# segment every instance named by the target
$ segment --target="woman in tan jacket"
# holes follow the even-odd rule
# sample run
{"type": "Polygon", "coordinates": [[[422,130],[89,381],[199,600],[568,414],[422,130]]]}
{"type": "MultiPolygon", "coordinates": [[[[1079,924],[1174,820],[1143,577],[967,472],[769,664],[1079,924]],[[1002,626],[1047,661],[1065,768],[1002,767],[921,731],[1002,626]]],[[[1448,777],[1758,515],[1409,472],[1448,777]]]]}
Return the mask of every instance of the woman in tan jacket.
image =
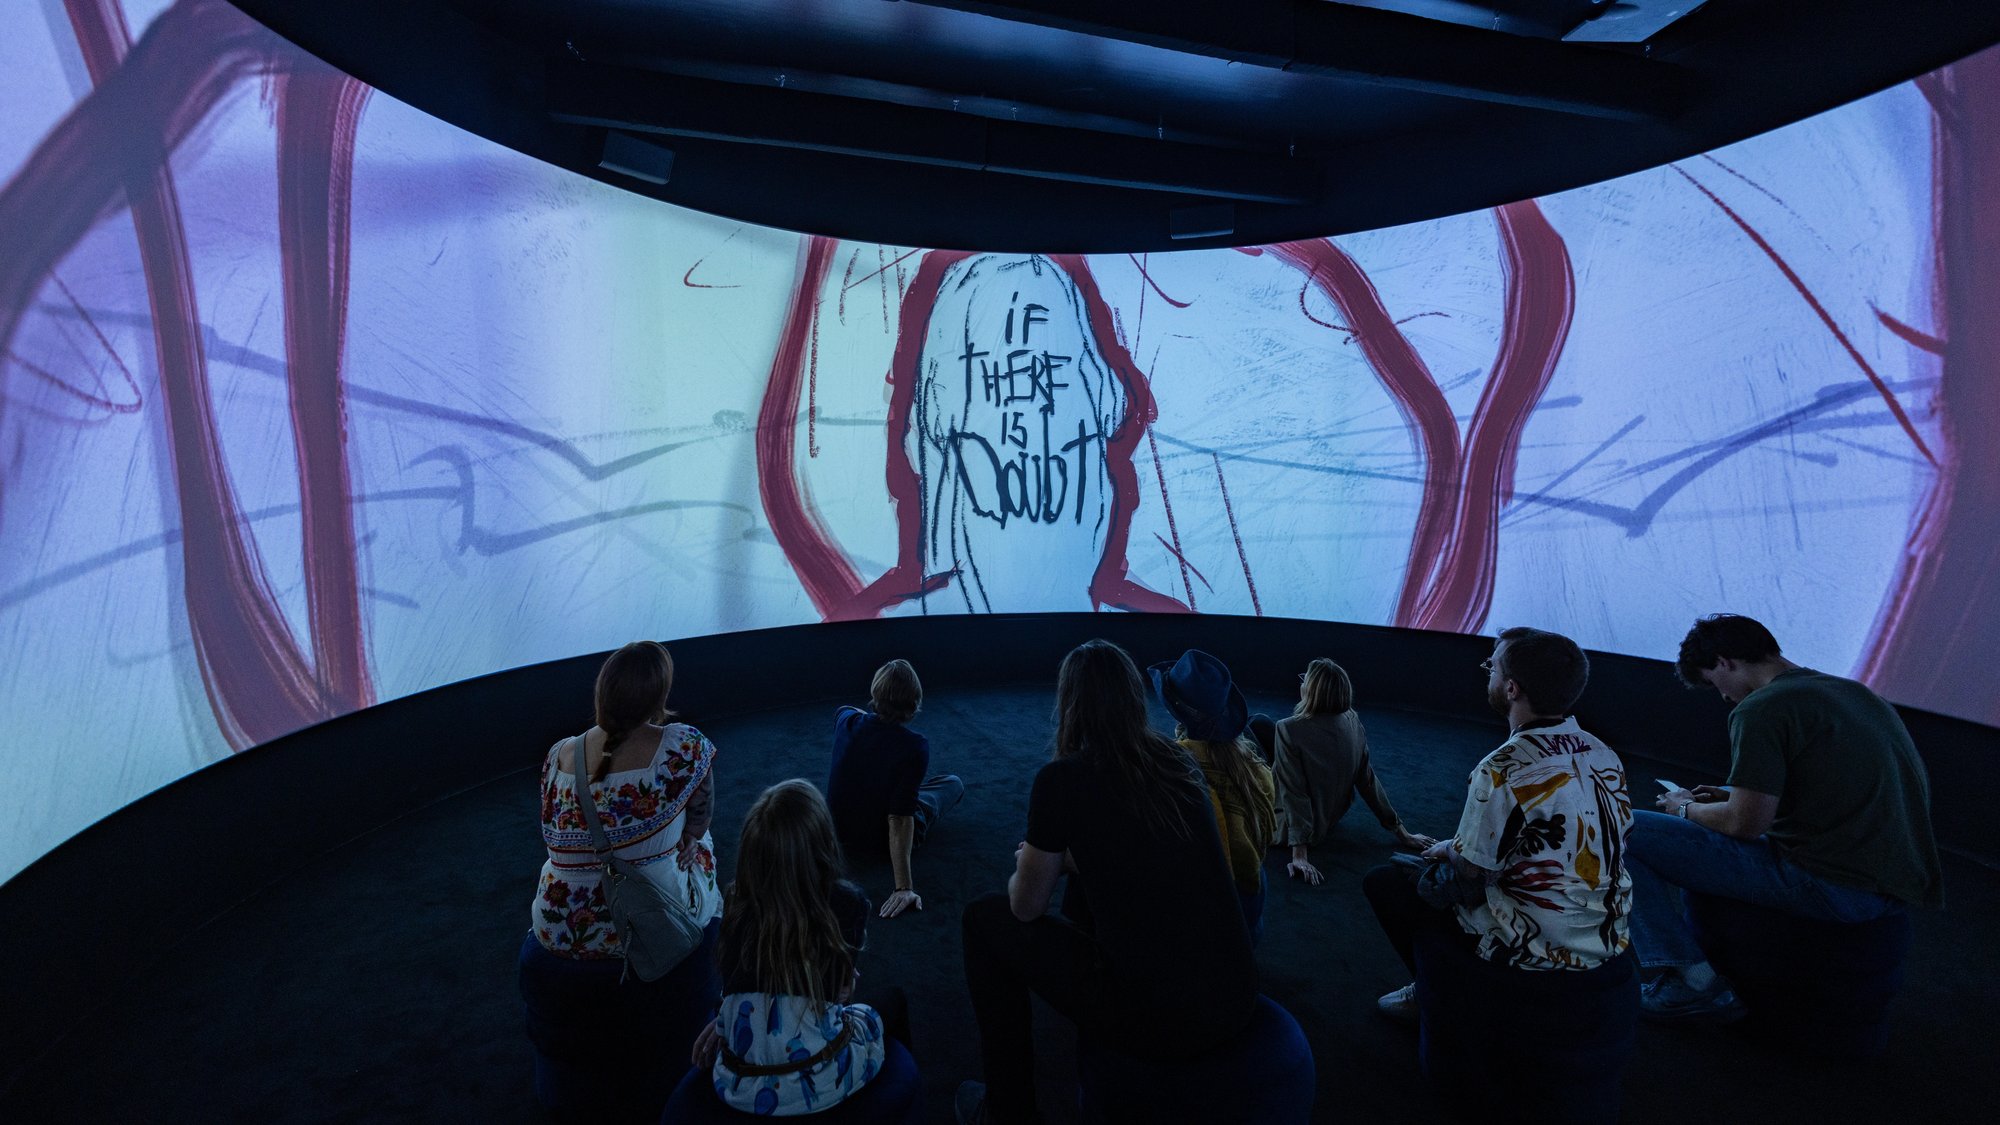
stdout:
{"type": "Polygon", "coordinates": [[[1323,875],[1308,859],[1308,848],[1325,837],[1348,810],[1357,792],[1402,848],[1419,851],[1436,843],[1431,837],[1409,832],[1400,820],[1369,761],[1365,728],[1353,706],[1353,689],[1346,671],[1330,659],[1318,658],[1301,674],[1300,701],[1293,715],[1276,723],[1273,750],[1279,842],[1291,848],[1286,874],[1302,877],[1313,886],[1323,882],[1323,875]]]}

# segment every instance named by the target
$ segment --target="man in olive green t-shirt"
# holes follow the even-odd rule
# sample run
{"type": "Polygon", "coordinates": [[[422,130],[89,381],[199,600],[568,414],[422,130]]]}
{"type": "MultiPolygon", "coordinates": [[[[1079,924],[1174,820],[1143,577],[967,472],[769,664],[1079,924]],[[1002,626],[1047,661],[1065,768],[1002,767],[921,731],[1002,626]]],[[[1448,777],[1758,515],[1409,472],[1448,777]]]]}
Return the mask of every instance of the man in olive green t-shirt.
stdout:
{"type": "Polygon", "coordinates": [[[1642,1012],[1653,1018],[1727,1020],[1742,1013],[1733,995],[1709,965],[1677,908],[1671,886],[1750,902],[1816,920],[1851,923],[1874,920],[1909,905],[1942,906],[1942,875],[1930,818],[1928,777],[1913,742],[1895,710],[1862,684],[1799,666],[1784,657],[1768,628],[1745,616],[1715,615],[1698,620],[1682,642],[1676,672],[1691,687],[1711,686],[1736,705],[1728,720],[1733,756],[1727,785],[1671,790],[1656,800],[1660,812],[1637,812],[1626,852],[1634,883],[1633,941],[1643,971],[1654,974],[1642,987],[1642,1012]]]}

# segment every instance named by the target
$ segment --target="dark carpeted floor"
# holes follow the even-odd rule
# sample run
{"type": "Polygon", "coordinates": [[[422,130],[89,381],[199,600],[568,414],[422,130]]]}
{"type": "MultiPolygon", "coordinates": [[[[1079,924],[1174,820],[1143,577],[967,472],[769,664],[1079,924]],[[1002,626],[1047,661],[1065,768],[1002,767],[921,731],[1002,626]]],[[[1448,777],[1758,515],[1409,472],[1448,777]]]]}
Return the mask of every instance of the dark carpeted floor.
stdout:
{"type": "MultiPolygon", "coordinates": [[[[362,838],[243,904],[173,951],[164,966],[114,1008],[94,1013],[49,1056],[54,1062],[0,1099],[0,1118],[11,1121],[304,1121],[365,1119],[535,1121],[513,964],[540,859],[533,775],[524,772],[475,789],[362,838]]],[[[2000,1094],[1992,1016],[2000,996],[1993,930],[2000,917],[2000,873],[1948,857],[1949,911],[1920,913],[1910,978],[1895,1008],[1897,1038],[1888,1056],[1870,1065],[1822,1068],[1785,1060],[1723,1031],[1644,1028],[1625,1084],[1627,1122],[1983,1121],[2000,1094]]],[[[968,796],[918,856],[916,879],[926,910],[871,926],[862,987],[896,984],[906,989],[932,1120],[949,1122],[955,1085],[977,1073],[976,1046],[961,980],[958,912],[971,897],[1003,887],[1024,823],[1028,778],[1047,754],[1049,696],[1046,687],[934,695],[915,725],[932,738],[934,767],[963,775],[968,796]]],[[[1440,1116],[1416,1072],[1414,1032],[1379,1018],[1373,999],[1405,979],[1359,892],[1360,875],[1388,855],[1388,840],[1362,807],[1313,856],[1329,879],[1320,889],[1284,881],[1282,854],[1270,853],[1266,936],[1258,954],[1263,990],[1299,1018],[1316,1051],[1321,1121],[1428,1121],[1440,1116]]],[[[1455,824],[1469,768],[1504,735],[1500,727],[1398,712],[1366,712],[1376,764],[1404,817],[1416,830],[1445,835],[1455,824]]],[[[743,810],[763,785],[798,775],[822,784],[831,705],[816,704],[701,724],[720,749],[717,842],[726,879],[743,810]]],[[[1044,1011],[1045,1107],[1058,1122],[1071,1111],[1062,1088],[1071,1034],[1044,1011]]],[[[891,886],[885,863],[854,872],[878,902],[891,886]]],[[[50,941],[79,918],[53,903],[47,920],[15,919],[13,925],[50,925],[50,941]]],[[[1650,764],[1629,760],[1635,794],[1652,793],[1650,764]]],[[[1289,701],[1253,697],[1253,706],[1282,715],[1289,701]]],[[[1496,1045],[1532,1053],[1495,1027],[1496,1045]]],[[[1188,950],[1188,972],[1201,972],[1200,950],[1188,950]]],[[[1560,1077],[1525,1073],[1528,1086],[1560,1077]]],[[[495,748],[532,759],[535,748],[495,748]]],[[[1161,1032],[1200,1036],[1197,1025],[1161,1032]]]]}

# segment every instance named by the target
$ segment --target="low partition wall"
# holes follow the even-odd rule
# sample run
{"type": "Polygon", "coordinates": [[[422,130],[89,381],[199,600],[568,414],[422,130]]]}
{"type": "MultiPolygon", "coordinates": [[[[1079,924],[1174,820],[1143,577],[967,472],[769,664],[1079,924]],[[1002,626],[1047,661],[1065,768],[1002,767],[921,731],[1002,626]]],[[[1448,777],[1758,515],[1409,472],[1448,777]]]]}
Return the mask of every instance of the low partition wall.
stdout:
{"type": "MultiPolygon", "coordinates": [[[[537,765],[552,742],[590,726],[593,677],[605,654],[592,654],[488,675],[378,705],[262,745],[164,787],[64,843],[0,887],[0,915],[25,920],[54,913],[65,920],[54,940],[28,925],[9,926],[0,941],[10,1011],[36,1015],[0,1021],[0,1092],[52,1050],[70,1023],[57,1013],[82,1013],[118,999],[124,986],[158,963],[174,943],[244,899],[362,834],[473,786],[537,765]]],[[[873,668],[899,655],[913,661],[932,695],[960,686],[1053,682],[1063,653],[1085,639],[1102,636],[1127,647],[1143,667],[1197,646],[1220,656],[1251,691],[1289,692],[1309,658],[1329,655],[1348,669],[1362,707],[1396,707],[1470,717],[1487,715],[1481,662],[1492,642],[1476,636],[1284,619],[1174,615],[1062,614],[1058,615],[921,617],[760,630],[669,641],[677,665],[672,707],[695,724],[730,714],[827,699],[861,700],[873,668]]],[[[1713,692],[1682,689],[1667,662],[1593,652],[1591,685],[1577,712],[1584,725],[1623,752],[1671,763],[1685,782],[1721,781],[1727,768],[1726,706],[1713,692]]],[[[1983,863],[1996,861],[1991,835],[1975,832],[1974,802],[2000,752],[2000,730],[1907,708],[1903,713],[1928,763],[1940,840],[1983,863]]]]}

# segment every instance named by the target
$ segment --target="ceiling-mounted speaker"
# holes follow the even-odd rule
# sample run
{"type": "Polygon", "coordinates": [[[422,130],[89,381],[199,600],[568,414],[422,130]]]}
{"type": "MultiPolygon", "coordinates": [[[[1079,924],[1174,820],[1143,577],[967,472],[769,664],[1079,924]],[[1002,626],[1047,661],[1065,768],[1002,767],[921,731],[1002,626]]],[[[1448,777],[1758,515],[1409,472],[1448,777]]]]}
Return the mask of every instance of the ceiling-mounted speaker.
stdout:
{"type": "Polygon", "coordinates": [[[1172,209],[1168,214],[1170,239],[1179,240],[1228,236],[1236,231],[1234,205],[1225,203],[1172,209]]]}
{"type": "Polygon", "coordinates": [[[626,132],[614,129],[606,132],[598,164],[600,168],[658,185],[669,183],[675,157],[673,150],[626,132]]]}

